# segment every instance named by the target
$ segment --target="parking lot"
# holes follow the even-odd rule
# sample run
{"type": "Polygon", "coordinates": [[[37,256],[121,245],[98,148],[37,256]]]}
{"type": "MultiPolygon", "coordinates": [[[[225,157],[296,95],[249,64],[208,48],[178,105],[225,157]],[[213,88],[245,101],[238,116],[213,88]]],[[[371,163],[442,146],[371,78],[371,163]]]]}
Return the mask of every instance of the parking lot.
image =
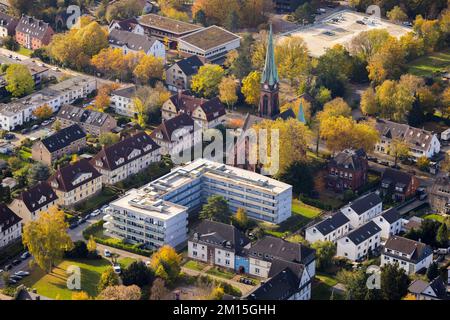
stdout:
{"type": "MultiPolygon", "coordinates": [[[[332,47],[337,44],[345,45],[349,43],[353,37],[364,31],[375,29],[385,29],[393,36],[400,37],[413,29],[402,25],[398,25],[382,19],[375,19],[365,14],[346,10],[342,10],[331,15],[317,23],[285,34],[285,36],[291,35],[301,37],[306,43],[311,56],[317,57],[325,53],[326,49],[332,47]]],[[[280,35],[279,39],[281,40],[285,37],[280,35]]]]}

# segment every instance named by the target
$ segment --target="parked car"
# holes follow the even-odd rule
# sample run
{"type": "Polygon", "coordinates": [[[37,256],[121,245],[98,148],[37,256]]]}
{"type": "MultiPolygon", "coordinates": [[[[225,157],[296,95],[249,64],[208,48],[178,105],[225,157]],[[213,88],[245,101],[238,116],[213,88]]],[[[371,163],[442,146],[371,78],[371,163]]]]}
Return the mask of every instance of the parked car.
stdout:
{"type": "Polygon", "coordinates": [[[69,225],[69,229],[75,229],[78,225],[78,223],[76,222],[74,223],[73,223],[69,225]]]}
{"type": "Polygon", "coordinates": [[[40,126],[36,124],[37,125],[33,125],[31,128],[31,130],[37,130],[40,126]]]}
{"type": "Polygon", "coordinates": [[[23,134],[25,134],[31,131],[30,130],[29,128],[24,128],[26,129],[22,129],[21,132],[23,134]]]}
{"type": "Polygon", "coordinates": [[[92,217],[98,216],[100,214],[100,210],[98,209],[94,210],[90,215],[92,217]]]}
{"type": "Polygon", "coordinates": [[[145,265],[148,267],[150,267],[151,264],[150,261],[145,261],[145,265]]]}
{"type": "Polygon", "coordinates": [[[24,260],[26,260],[30,255],[31,254],[27,251],[25,252],[21,255],[21,259],[24,260]]]}
{"type": "Polygon", "coordinates": [[[4,135],[4,139],[7,140],[11,140],[15,138],[15,135],[12,133],[8,133],[4,135]]]}
{"type": "Polygon", "coordinates": [[[18,281],[22,280],[22,277],[17,275],[12,275],[11,277],[10,275],[10,280],[13,280],[18,281]]]}
{"type": "Polygon", "coordinates": [[[9,281],[10,284],[17,284],[18,281],[15,280],[10,278],[9,281]]]}
{"type": "Polygon", "coordinates": [[[4,269],[6,271],[7,271],[11,270],[13,266],[10,264],[9,264],[5,266],[4,269]]]}
{"type": "Polygon", "coordinates": [[[20,271],[14,273],[14,275],[21,276],[19,277],[24,277],[30,275],[30,272],[26,271],[24,271],[20,270],[20,271]]]}
{"type": "Polygon", "coordinates": [[[15,260],[11,263],[15,266],[19,265],[21,262],[22,261],[17,259],[15,260]]]}
{"type": "Polygon", "coordinates": [[[116,274],[120,274],[121,273],[121,269],[120,265],[115,265],[114,264],[113,269],[116,274]]]}
{"type": "Polygon", "coordinates": [[[356,23],[363,25],[365,25],[365,22],[361,20],[357,20],[356,23]]]}
{"type": "Polygon", "coordinates": [[[104,256],[107,257],[111,257],[111,252],[107,249],[105,249],[104,252],[104,256]]]}

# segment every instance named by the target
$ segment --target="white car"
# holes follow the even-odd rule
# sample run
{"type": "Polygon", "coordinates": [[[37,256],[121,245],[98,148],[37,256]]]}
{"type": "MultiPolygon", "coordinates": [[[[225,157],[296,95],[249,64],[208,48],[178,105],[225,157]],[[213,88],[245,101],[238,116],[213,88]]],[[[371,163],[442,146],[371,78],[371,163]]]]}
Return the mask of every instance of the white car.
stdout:
{"type": "Polygon", "coordinates": [[[108,205],[106,205],[104,206],[100,209],[104,214],[109,208],[110,210],[110,206],[108,205]]]}
{"type": "Polygon", "coordinates": [[[98,216],[100,214],[100,210],[98,209],[94,210],[90,215],[92,217],[98,216]]]}
{"type": "Polygon", "coordinates": [[[121,273],[121,269],[120,265],[115,265],[114,264],[113,269],[116,274],[120,274],[121,273]]]}
{"type": "Polygon", "coordinates": [[[111,257],[111,252],[107,249],[105,249],[104,252],[104,256],[107,257],[111,257]]]}
{"type": "Polygon", "coordinates": [[[145,261],[145,265],[148,267],[150,267],[151,264],[150,261],[145,261]]]}
{"type": "Polygon", "coordinates": [[[14,275],[16,275],[22,277],[30,275],[30,273],[26,271],[17,271],[19,272],[15,272],[14,275]]]}

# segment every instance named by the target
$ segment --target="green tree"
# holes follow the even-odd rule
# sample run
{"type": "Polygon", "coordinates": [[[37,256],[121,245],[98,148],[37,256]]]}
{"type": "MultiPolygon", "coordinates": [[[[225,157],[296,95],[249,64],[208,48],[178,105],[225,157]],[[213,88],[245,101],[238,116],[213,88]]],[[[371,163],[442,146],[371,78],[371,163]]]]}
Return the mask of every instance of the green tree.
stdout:
{"type": "Polygon", "coordinates": [[[333,242],[329,241],[317,241],[313,243],[312,243],[311,247],[316,250],[316,264],[318,269],[322,271],[326,270],[332,263],[333,258],[336,253],[336,246],[333,242]]]}
{"type": "Polygon", "coordinates": [[[367,276],[364,271],[360,269],[361,270],[351,271],[343,270],[339,271],[336,277],[340,283],[344,284],[346,291],[346,300],[365,300],[367,293],[367,286],[366,284],[367,280],[367,276]]]}
{"type": "Polygon", "coordinates": [[[306,162],[300,162],[296,161],[286,168],[286,170],[280,174],[279,178],[280,180],[293,186],[293,192],[296,194],[309,194],[313,191],[314,187],[314,179],[311,166],[306,162]]]}
{"type": "Polygon", "coordinates": [[[386,15],[387,15],[388,19],[392,21],[399,22],[405,21],[409,18],[408,17],[404,11],[398,6],[395,6],[392,10],[388,11],[386,15]]]}
{"type": "Polygon", "coordinates": [[[8,203],[11,201],[11,197],[10,188],[9,186],[4,187],[1,183],[0,185],[0,202],[4,203],[8,203]]]}
{"type": "Polygon", "coordinates": [[[109,146],[118,142],[119,142],[120,138],[118,134],[110,133],[112,132],[108,132],[106,133],[102,133],[99,137],[99,143],[104,146],[109,146]]]}
{"type": "Polygon", "coordinates": [[[5,80],[7,84],[6,89],[14,97],[21,97],[32,93],[34,89],[35,84],[31,74],[29,70],[25,65],[17,64],[12,64],[7,68],[5,76],[5,80]]]}
{"type": "Polygon", "coordinates": [[[248,75],[252,70],[252,63],[251,59],[252,55],[252,50],[254,41],[252,35],[248,33],[243,35],[240,46],[237,50],[237,56],[232,63],[230,67],[230,71],[236,78],[241,79],[248,75]]]}
{"type": "Polygon", "coordinates": [[[233,32],[237,30],[240,24],[238,14],[233,10],[234,11],[230,11],[225,22],[225,26],[227,30],[229,30],[233,32]]]}
{"type": "Polygon", "coordinates": [[[437,242],[443,247],[447,247],[448,243],[448,228],[447,224],[443,222],[440,226],[437,232],[436,239],[437,242]]]}
{"type": "Polygon", "coordinates": [[[227,202],[224,198],[218,195],[212,195],[207,199],[207,203],[203,205],[202,209],[199,216],[202,219],[206,219],[213,220],[225,223],[229,221],[231,213],[227,202]]]}
{"type": "Polygon", "coordinates": [[[93,235],[90,235],[87,245],[87,248],[90,254],[95,253],[97,249],[97,245],[94,239],[93,235]]]}
{"type": "Polygon", "coordinates": [[[172,284],[178,277],[180,273],[181,269],[181,265],[182,259],[180,255],[176,253],[175,249],[167,245],[163,245],[157,252],[153,254],[150,263],[151,267],[156,276],[161,278],[165,280],[167,284],[172,284]]]}
{"type": "Polygon", "coordinates": [[[125,269],[122,272],[121,279],[122,277],[123,284],[128,286],[133,284],[142,287],[151,284],[153,278],[153,274],[151,269],[146,266],[144,262],[140,261],[138,262],[136,261],[132,263],[125,269]]]}
{"type": "Polygon", "coordinates": [[[434,263],[431,263],[427,270],[427,272],[426,274],[429,281],[431,281],[435,279],[435,278],[439,276],[439,272],[438,265],[436,262],[432,262],[434,263]]]}
{"type": "Polygon", "coordinates": [[[55,262],[62,258],[65,251],[69,251],[73,246],[72,240],[67,233],[68,224],[65,220],[65,216],[64,212],[59,210],[55,207],[51,207],[48,212],[41,212],[39,217],[37,220],[28,222],[24,225],[22,240],[23,238],[23,243],[28,249],[41,269],[48,273],[51,272],[55,262]]]}
{"type": "Polygon", "coordinates": [[[40,162],[35,162],[31,167],[28,173],[27,179],[30,186],[34,186],[37,183],[41,181],[45,181],[50,177],[51,173],[50,168],[46,165],[40,162]]]}
{"type": "Polygon", "coordinates": [[[192,77],[191,86],[192,90],[198,94],[200,94],[206,98],[210,98],[218,94],[218,88],[221,81],[224,75],[224,69],[218,65],[206,64],[199,68],[198,73],[192,77]]]}
{"type": "Polygon", "coordinates": [[[381,292],[383,299],[388,300],[399,300],[406,295],[408,291],[408,287],[410,283],[410,280],[404,270],[405,269],[400,268],[397,263],[393,264],[388,264],[384,265],[381,269],[381,280],[380,284],[381,292]]]}
{"type": "Polygon", "coordinates": [[[119,277],[114,271],[112,267],[108,267],[101,275],[98,286],[98,291],[102,291],[108,287],[113,286],[119,285],[120,281],[119,277]]]}

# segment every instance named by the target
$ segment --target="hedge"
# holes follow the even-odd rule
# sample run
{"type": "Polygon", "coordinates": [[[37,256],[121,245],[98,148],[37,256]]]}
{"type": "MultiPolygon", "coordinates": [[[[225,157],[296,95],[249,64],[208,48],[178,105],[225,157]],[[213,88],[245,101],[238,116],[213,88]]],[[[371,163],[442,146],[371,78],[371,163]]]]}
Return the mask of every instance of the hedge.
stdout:
{"type": "Polygon", "coordinates": [[[302,194],[299,196],[299,200],[308,205],[310,205],[326,211],[330,211],[333,209],[331,205],[325,204],[320,200],[318,199],[312,199],[302,194]]]}

